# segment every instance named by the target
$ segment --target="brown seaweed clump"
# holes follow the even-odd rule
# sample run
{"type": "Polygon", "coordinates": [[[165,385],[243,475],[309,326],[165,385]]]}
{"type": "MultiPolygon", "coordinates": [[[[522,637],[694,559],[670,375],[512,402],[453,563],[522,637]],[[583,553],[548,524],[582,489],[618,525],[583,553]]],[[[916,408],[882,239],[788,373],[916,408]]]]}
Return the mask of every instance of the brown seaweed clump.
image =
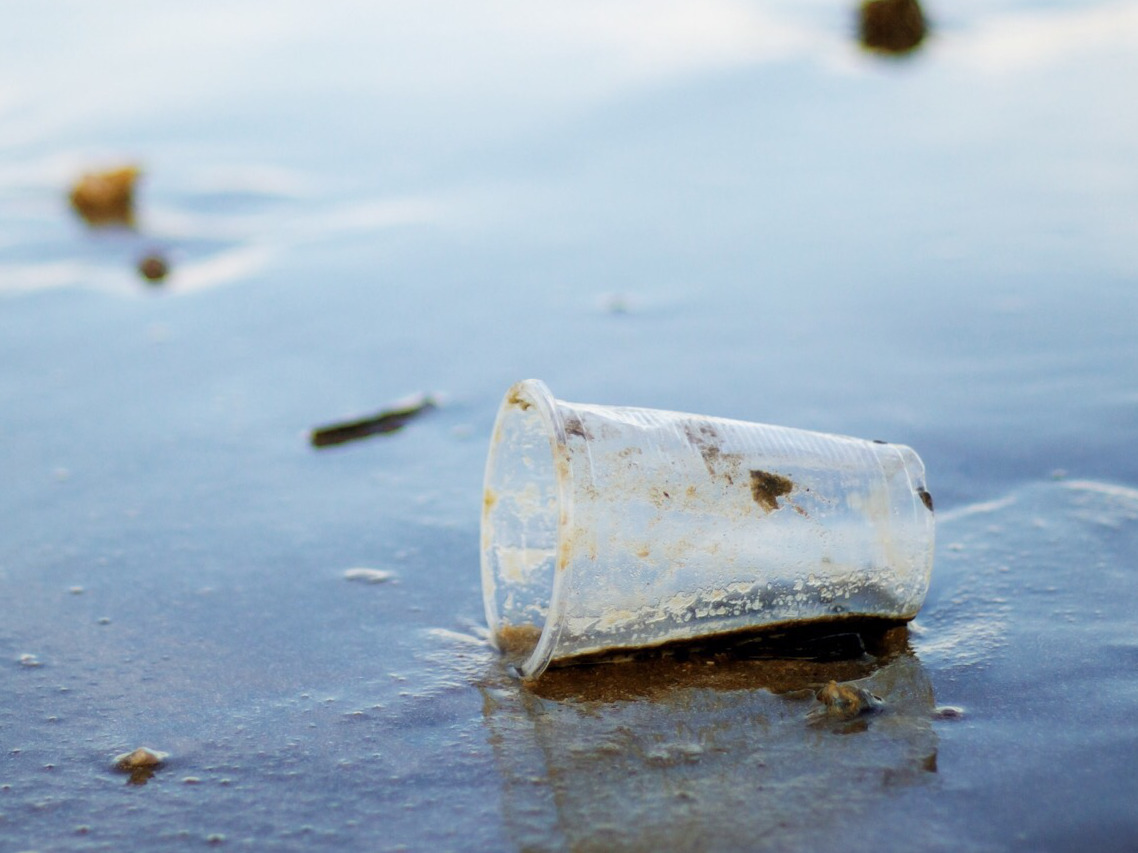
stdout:
{"type": "Polygon", "coordinates": [[[141,171],[135,164],[100,172],[92,172],[82,175],[72,188],[69,196],[72,207],[88,225],[96,227],[117,225],[131,227],[134,223],[134,189],[141,171]]]}
{"type": "Polygon", "coordinates": [[[859,41],[866,50],[893,55],[906,55],[919,47],[927,35],[928,27],[924,14],[917,0],[864,0],[860,7],[859,20],[859,41]]]}

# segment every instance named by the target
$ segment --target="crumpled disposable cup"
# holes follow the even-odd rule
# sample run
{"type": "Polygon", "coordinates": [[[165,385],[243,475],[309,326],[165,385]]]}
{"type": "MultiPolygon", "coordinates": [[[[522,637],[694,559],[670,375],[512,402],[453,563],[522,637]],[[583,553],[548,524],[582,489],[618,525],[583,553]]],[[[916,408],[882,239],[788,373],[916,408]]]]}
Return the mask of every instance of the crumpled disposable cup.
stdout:
{"type": "Polygon", "coordinates": [[[852,619],[904,622],[914,617],[924,601],[931,574],[935,523],[921,459],[907,446],[669,411],[570,403],[555,399],[543,382],[527,379],[509,389],[497,417],[486,468],[481,533],[481,570],[486,617],[496,646],[512,658],[522,678],[536,678],[550,665],[583,657],[792,624],[852,619]]]}

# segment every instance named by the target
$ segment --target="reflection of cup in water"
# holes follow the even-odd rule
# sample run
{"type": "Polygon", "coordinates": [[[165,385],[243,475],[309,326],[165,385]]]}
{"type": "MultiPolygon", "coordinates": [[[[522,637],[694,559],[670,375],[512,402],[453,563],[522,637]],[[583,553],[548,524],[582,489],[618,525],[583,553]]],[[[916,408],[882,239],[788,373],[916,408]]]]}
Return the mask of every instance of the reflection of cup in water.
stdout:
{"type": "Polygon", "coordinates": [[[482,579],[487,618],[497,647],[516,656],[523,677],[538,677],[551,661],[806,621],[864,618],[911,620],[923,602],[931,573],[934,520],[922,462],[911,449],[898,445],[672,412],[568,403],[554,399],[543,383],[531,380],[514,385],[505,398],[496,423],[487,465],[482,530],[482,579]]]}
{"type": "Polygon", "coordinates": [[[520,849],[651,850],[837,849],[845,821],[862,818],[895,787],[921,783],[935,770],[937,739],[932,727],[934,691],[917,658],[905,647],[884,662],[865,658],[842,662],[709,660],[694,656],[683,662],[663,660],[566,668],[549,671],[532,689],[513,681],[485,691],[484,708],[504,786],[504,810],[512,842],[520,849]],[[831,680],[847,681],[882,698],[881,709],[853,718],[811,719],[817,688],[831,680]]]}

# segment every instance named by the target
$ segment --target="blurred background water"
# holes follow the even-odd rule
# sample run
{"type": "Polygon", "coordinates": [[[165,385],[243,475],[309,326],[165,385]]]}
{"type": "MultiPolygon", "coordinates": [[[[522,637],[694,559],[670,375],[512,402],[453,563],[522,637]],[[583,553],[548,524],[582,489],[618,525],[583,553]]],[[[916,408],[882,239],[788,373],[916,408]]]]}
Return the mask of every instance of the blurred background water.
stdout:
{"type": "Polygon", "coordinates": [[[1138,458],[1138,110],[1138,4],[1049,0],[922,4],[928,35],[900,56],[859,43],[857,4],[840,2],[390,3],[50,3],[7,5],[0,29],[0,845],[11,850],[225,845],[255,849],[736,849],[748,839],[771,849],[878,849],[918,840],[929,849],[1132,849],[1137,842],[1138,458]],[[495,408],[508,385],[539,376],[563,399],[669,408],[905,442],[923,455],[940,519],[934,587],[906,645],[860,670],[813,670],[783,684],[761,669],[721,682],[680,674],[664,693],[619,697],[530,695],[505,679],[483,637],[477,553],[481,471],[495,408]],[[809,728],[799,687],[830,678],[869,677],[894,709],[855,732],[809,728]],[[68,190],[84,171],[139,164],[134,227],[89,228],[68,206],[68,190]],[[307,429],[377,410],[413,391],[438,392],[442,405],[397,433],[316,451],[307,429]],[[143,786],[114,770],[113,757],[143,744],[171,755],[143,786]],[[134,269],[152,251],[169,261],[169,277],[149,284],[134,269]],[[384,584],[346,579],[358,566],[392,573],[384,584]]]}

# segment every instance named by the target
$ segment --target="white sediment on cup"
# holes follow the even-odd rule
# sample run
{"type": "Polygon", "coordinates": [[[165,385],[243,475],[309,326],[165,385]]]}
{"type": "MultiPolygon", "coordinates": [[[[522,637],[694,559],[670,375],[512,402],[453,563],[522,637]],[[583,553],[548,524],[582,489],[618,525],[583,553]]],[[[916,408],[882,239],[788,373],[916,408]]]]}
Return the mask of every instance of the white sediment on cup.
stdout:
{"type": "Polygon", "coordinates": [[[483,586],[488,622],[500,646],[521,655],[521,674],[536,677],[551,660],[619,648],[643,646],[782,623],[853,616],[903,620],[914,616],[924,599],[931,569],[933,515],[925,501],[923,465],[909,448],[777,427],[650,410],[557,402],[541,382],[528,381],[512,388],[499,414],[487,466],[482,537],[483,586]]]}
{"type": "Polygon", "coordinates": [[[556,549],[540,548],[521,548],[501,547],[496,550],[499,576],[502,581],[509,585],[522,585],[529,582],[529,576],[535,566],[539,566],[548,561],[552,561],[556,554],[556,549]]]}

